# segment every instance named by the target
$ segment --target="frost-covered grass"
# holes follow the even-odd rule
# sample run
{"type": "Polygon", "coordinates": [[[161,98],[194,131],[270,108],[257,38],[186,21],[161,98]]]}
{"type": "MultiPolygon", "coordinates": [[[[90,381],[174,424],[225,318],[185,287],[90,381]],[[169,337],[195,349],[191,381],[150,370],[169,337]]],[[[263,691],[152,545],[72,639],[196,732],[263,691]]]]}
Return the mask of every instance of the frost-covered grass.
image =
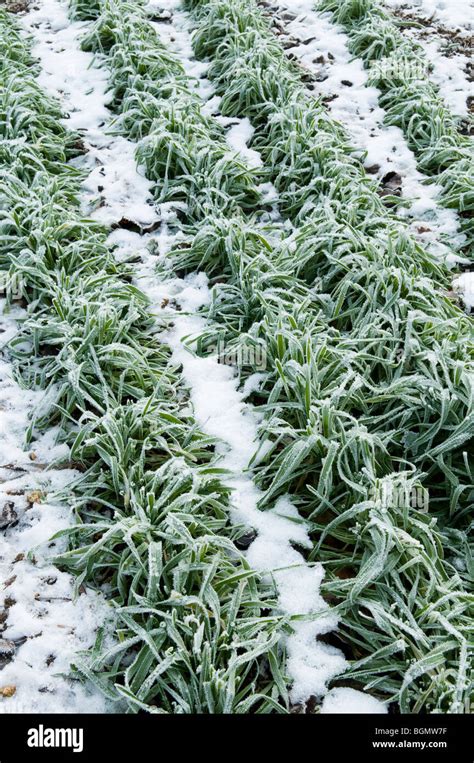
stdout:
{"type": "MultiPolygon", "coordinates": [[[[349,39],[342,28],[330,20],[329,15],[317,11],[313,0],[298,0],[297,4],[288,0],[275,0],[271,12],[265,9],[266,15],[284,47],[287,55],[300,63],[304,70],[305,80],[314,77],[307,85],[322,98],[333,118],[341,122],[361,160],[372,176],[382,182],[381,192],[385,194],[384,183],[395,177],[399,197],[398,202],[391,199],[388,203],[397,214],[410,221],[410,231],[429,249],[452,260],[452,249],[461,249],[466,238],[459,230],[459,218],[455,210],[440,207],[437,199],[442,189],[418,170],[415,156],[408,146],[400,128],[384,124],[385,112],[379,105],[380,90],[368,83],[369,72],[364,69],[363,60],[353,57],[349,50],[349,39]],[[298,15],[287,22],[288,13],[298,15]]],[[[431,56],[444,74],[443,81],[451,94],[453,82],[446,79],[454,72],[459,73],[452,59],[441,58],[436,50],[431,56]],[[447,71],[443,68],[447,60],[454,64],[447,71]]],[[[460,85],[462,92],[455,93],[459,100],[466,99],[468,90],[465,83],[460,85]]]]}
{"type": "MultiPolygon", "coordinates": [[[[461,556],[471,480],[462,449],[471,432],[470,386],[465,351],[469,322],[440,290],[449,284],[444,269],[411,240],[389,215],[346,144],[342,131],[299,86],[299,71],[290,67],[253,3],[203,3],[194,47],[198,54],[213,57],[209,72],[222,96],[220,107],[227,116],[247,116],[256,128],[253,144],[264,157],[263,173],[276,184],[281,209],[300,226],[290,240],[239,212],[224,180],[221,194],[212,195],[205,227],[200,224],[201,212],[192,202],[184,214],[195,235],[172,255],[180,269],[205,268],[211,274],[225,273],[228,284],[218,289],[209,316],[215,318],[215,334],[210,328],[201,339],[202,349],[219,335],[230,345],[250,341],[264,346],[271,370],[255,397],[267,414],[262,436],[267,452],[256,467],[263,493],[262,508],[289,491],[313,523],[316,559],[323,559],[332,575],[325,588],[342,614],[342,634],[364,661],[353,665],[354,677],[398,699],[403,709],[462,709],[470,690],[465,684],[469,596],[455,567],[442,559],[442,545],[461,556]],[[415,485],[429,492],[442,529],[435,529],[433,518],[410,508],[406,499],[396,506],[385,506],[373,498],[380,486],[403,483],[405,496],[415,485]],[[424,629],[425,597],[428,592],[437,626],[424,629]],[[447,639],[446,626],[455,616],[458,640],[447,639]],[[455,373],[459,390],[465,384],[466,395],[462,403],[453,387],[455,373]],[[451,504],[456,533],[446,526],[451,504]],[[432,362],[438,356],[444,368],[442,379],[432,362]],[[426,671],[432,667],[438,677],[433,684],[426,671]],[[351,219],[351,236],[347,235],[347,216],[351,219]],[[451,610],[452,596],[461,608],[451,610]]],[[[173,200],[174,188],[186,189],[190,172],[199,172],[199,151],[189,151],[196,137],[208,141],[209,151],[217,138],[214,125],[203,117],[179,75],[177,84],[134,77],[130,97],[125,90],[119,121],[152,146],[147,168],[160,200],[173,200]],[[167,135],[173,154],[165,165],[159,148],[167,135]],[[133,91],[139,88],[141,119],[133,91]],[[133,119],[127,119],[128,104],[133,108],[133,119]],[[174,117],[181,110],[187,120],[174,117]]],[[[108,4],[85,45],[104,51],[123,30],[119,15],[108,4]]],[[[136,71],[120,57],[115,79],[136,71]]]]}
{"type": "Polygon", "coordinates": [[[273,616],[273,586],[260,584],[233,541],[242,531],[230,525],[228,514],[228,490],[221,481],[214,454],[215,440],[199,430],[186,404],[186,394],[177,368],[170,362],[170,350],[161,342],[145,296],[132,284],[130,266],[118,264],[101,225],[83,218],[78,207],[80,174],[65,163],[81,150],[76,138],[60,126],[58,106],[35,84],[39,69],[31,59],[28,45],[5,13],[0,14],[0,32],[5,55],[2,66],[7,101],[0,133],[3,140],[22,141],[28,148],[29,165],[14,155],[2,173],[0,265],[7,274],[7,293],[10,298],[21,296],[28,305],[28,315],[8,350],[25,385],[50,390],[50,408],[31,424],[38,428],[57,424],[83,474],[70,488],[78,515],[78,525],[59,534],[69,539],[72,548],[54,562],[77,574],[77,588],[86,579],[105,591],[116,607],[118,641],[112,649],[99,637],[92,656],[77,665],[78,672],[92,677],[111,699],[125,698],[133,711],[143,706],[158,712],[203,712],[286,711],[286,687],[282,674],[281,617],[273,616]]]}
{"type": "MultiPolygon", "coordinates": [[[[465,712],[472,697],[472,548],[471,531],[472,476],[466,452],[472,433],[472,325],[448,293],[450,278],[445,268],[411,239],[403,225],[388,212],[340,128],[302,86],[299,68],[290,64],[253,0],[188,0],[197,27],[194,42],[197,55],[207,58],[224,115],[248,118],[254,130],[251,146],[260,152],[263,166],[250,168],[226,146],[224,129],[203,114],[198,93],[177,58],[159,41],[140,4],[103,0],[97,4],[71,3],[76,15],[97,16],[83,43],[109,66],[115,131],[140,142],[137,151],[159,202],[178,202],[187,237],[169,253],[169,264],[181,273],[201,269],[218,281],[195,350],[201,355],[221,338],[227,347],[258,346],[266,358],[266,371],[256,379],[252,362],[241,372],[255,411],[262,415],[254,467],[262,516],[289,499],[307,521],[312,543],[305,551],[309,561],[323,562],[327,573],[320,589],[340,619],[339,639],[351,652],[350,668],[344,674],[377,697],[397,702],[403,712],[465,712]],[[272,218],[262,193],[261,181],[274,183],[284,220],[272,218]]],[[[229,523],[231,497],[214,452],[216,439],[200,430],[188,405],[187,391],[153,320],[145,296],[132,284],[130,267],[115,260],[101,228],[77,215],[78,181],[62,161],[41,172],[32,186],[11,172],[4,203],[7,214],[2,264],[22,271],[31,315],[13,349],[25,380],[45,386],[55,381],[60,394],[46,421],[60,423],[85,471],[75,488],[79,522],[70,532],[71,550],[57,560],[84,581],[107,587],[120,619],[119,643],[112,651],[100,642],[79,668],[112,697],[126,697],[131,707],[163,712],[270,712],[288,709],[288,677],[284,675],[281,635],[291,630],[289,619],[278,614],[273,588],[267,589],[247,560],[232,542],[241,531],[229,523]]],[[[70,138],[45,131],[51,141],[64,144],[70,138]]],[[[67,160],[79,147],[73,142],[63,157],[67,160]]]]}
{"type": "Polygon", "coordinates": [[[299,72],[289,64],[253,2],[188,2],[196,17],[195,51],[211,60],[209,72],[221,97],[223,114],[249,117],[255,129],[252,147],[259,149],[284,211],[299,228],[277,249],[282,280],[266,288],[271,271],[266,261],[269,245],[254,253],[258,235],[242,234],[238,219],[233,226],[233,239],[218,222],[211,238],[215,252],[227,254],[234,280],[217,291],[212,314],[219,323],[227,315],[227,341],[240,342],[248,333],[254,342],[265,342],[270,371],[256,398],[268,412],[261,432],[266,454],[256,469],[266,494],[261,507],[287,491],[313,524],[314,556],[333,574],[323,589],[338,605],[342,636],[360,657],[348,674],[397,698],[403,711],[466,710],[472,690],[466,653],[470,642],[469,619],[473,601],[469,583],[469,555],[459,562],[467,550],[472,483],[465,445],[472,436],[472,367],[466,353],[470,324],[443,292],[447,285],[442,268],[389,216],[355,159],[340,129],[300,84],[299,72]],[[430,502],[429,513],[414,509],[406,497],[418,489],[425,490],[430,502]],[[285,303],[293,285],[312,289],[311,293],[285,303]],[[406,496],[395,505],[376,497],[396,490],[406,496]],[[453,562],[468,574],[461,576],[453,562]]]}
{"type": "Polygon", "coordinates": [[[427,77],[428,63],[421,47],[415,41],[405,37],[391,13],[377,0],[319,0],[318,10],[331,12],[335,21],[343,26],[350,38],[350,48],[354,55],[361,57],[370,69],[369,82],[377,86],[383,93],[379,103],[386,111],[386,123],[400,127],[417,158],[421,170],[436,177],[437,182],[444,190],[440,200],[449,208],[455,209],[464,217],[463,227],[472,245],[471,215],[474,208],[474,172],[472,140],[460,132],[460,120],[453,114],[440,95],[439,88],[427,77]]]}

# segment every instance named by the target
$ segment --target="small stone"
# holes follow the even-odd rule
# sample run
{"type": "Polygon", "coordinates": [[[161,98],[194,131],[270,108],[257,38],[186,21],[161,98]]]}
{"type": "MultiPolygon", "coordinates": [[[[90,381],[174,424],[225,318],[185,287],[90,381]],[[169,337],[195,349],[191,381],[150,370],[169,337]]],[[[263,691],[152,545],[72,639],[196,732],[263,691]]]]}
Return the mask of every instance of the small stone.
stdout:
{"type": "Polygon", "coordinates": [[[9,640],[4,639],[0,639],[0,654],[5,655],[11,655],[15,653],[16,648],[14,642],[9,640]]]}
{"type": "Polygon", "coordinates": [[[0,529],[5,528],[17,521],[18,515],[15,509],[15,504],[11,501],[6,501],[0,511],[0,529]]]}
{"type": "Polygon", "coordinates": [[[389,172],[382,178],[381,183],[388,189],[392,191],[400,189],[402,185],[402,178],[400,174],[396,172],[393,171],[389,172]]]}
{"type": "Polygon", "coordinates": [[[45,494],[42,491],[38,490],[34,490],[29,493],[28,493],[26,497],[29,504],[30,503],[31,504],[38,503],[43,499],[45,494]]]}
{"type": "Polygon", "coordinates": [[[5,698],[8,698],[13,696],[16,692],[16,686],[14,685],[6,685],[8,686],[0,687],[0,695],[5,698]]]}
{"type": "Polygon", "coordinates": [[[382,197],[391,196],[395,196],[400,197],[402,189],[402,178],[399,173],[393,172],[389,172],[381,179],[381,183],[379,191],[379,195],[382,197]]]}
{"type": "Polygon", "coordinates": [[[250,546],[257,536],[256,531],[250,530],[235,540],[236,547],[240,550],[246,550],[250,546]]]}

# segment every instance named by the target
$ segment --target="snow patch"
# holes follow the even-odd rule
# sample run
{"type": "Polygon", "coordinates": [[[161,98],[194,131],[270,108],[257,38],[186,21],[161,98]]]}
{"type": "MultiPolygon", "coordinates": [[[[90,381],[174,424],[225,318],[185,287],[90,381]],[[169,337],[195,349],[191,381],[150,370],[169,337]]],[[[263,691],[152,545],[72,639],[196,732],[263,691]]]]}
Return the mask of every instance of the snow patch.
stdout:
{"type": "Polygon", "coordinates": [[[356,690],[349,688],[338,687],[330,690],[324,698],[320,712],[324,714],[387,714],[388,712],[386,705],[372,696],[356,690]]]}
{"type": "Polygon", "coordinates": [[[432,18],[440,23],[445,27],[449,29],[458,29],[461,31],[466,31],[474,28],[474,2],[471,0],[385,0],[385,4],[395,8],[400,7],[422,13],[428,19],[432,18]]]}
{"type": "Polygon", "coordinates": [[[254,133],[254,129],[248,118],[242,118],[237,124],[233,125],[227,133],[227,142],[234,151],[242,156],[250,167],[260,167],[263,163],[260,153],[249,148],[247,144],[251,139],[254,133]]]}
{"type": "Polygon", "coordinates": [[[458,292],[464,304],[470,310],[474,309],[474,272],[465,272],[453,281],[453,289],[458,292]]]}
{"type": "Polygon", "coordinates": [[[469,56],[458,53],[451,57],[441,54],[439,40],[427,40],[418,38],[417,42],[421,46],[426,57],[432,67],[430,78],[439,88],[440,94],[446,104],[455,115],[464,117],[469,114],[467,102],[468,97],[474,97],[474,82],[470,82],[467,77],[465,71],[470,61],[469,56]]]}

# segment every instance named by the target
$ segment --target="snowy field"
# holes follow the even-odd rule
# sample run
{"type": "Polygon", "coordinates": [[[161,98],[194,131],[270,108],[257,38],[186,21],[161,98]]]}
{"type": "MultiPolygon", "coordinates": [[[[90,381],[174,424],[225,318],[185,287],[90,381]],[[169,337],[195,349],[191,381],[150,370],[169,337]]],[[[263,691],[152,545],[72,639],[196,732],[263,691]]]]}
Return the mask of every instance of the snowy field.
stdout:
{"type": "Polygon", "coordinates": [[[470,51],[474,6],[469,0],[63,0],[6,1],[0,4],[1,96],[0,288],[0,712],[296,713],[471,713],[474,690],[472,465],[468,462],[474,424],[472,347],[474,174],[471,129],[474,97],[470,51]]]}

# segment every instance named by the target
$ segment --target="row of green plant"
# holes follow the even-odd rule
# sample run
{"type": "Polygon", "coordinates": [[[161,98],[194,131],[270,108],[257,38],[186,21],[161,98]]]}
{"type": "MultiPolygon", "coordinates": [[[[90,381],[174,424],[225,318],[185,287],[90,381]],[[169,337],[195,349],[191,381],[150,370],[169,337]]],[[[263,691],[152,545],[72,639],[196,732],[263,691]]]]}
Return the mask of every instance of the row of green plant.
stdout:
{"type": "MultiPolygon", "coordinates": [[[[142,708],[161,713],[285,712],[288,706],[281,633],[289,625],[274,613],[273,587],[260,582],[235,544],[243,529],[231,526],[228,516],[229,495],[214,455],[215,441],[200,431],[188,410],[187,394],[144,296],[133,284],[133,267],[116,263],[106,230],[80,214],[79,199],[82,174],[67,162],[83,150],[80,138],[63,127],[61,108],[37,84],[39,66],[31,57],[30,44],[4,11],[0,11],[1,78],[0,143],[3,163],[0,188],[0,267],[6,275],[8,301],[23,299],[28,314],[7,350],[22,383],[49,391],[50,406],[33,421],[28,435],[30,442],[39,430],[57,424],[82,475],[64,497],[75,507],[77,523],[62,533],[71,545],[55,562],[77,575],[77,589],[86,581],[103,591],[113,605],[115,636],[112,648],[101,631],[92,654],[77,662],[77,675],[90,677],[111,700],[124,700],[132,711],[142,708]]],[[[166,59],[156,55],[152,61],[161,62],[166,73],[166,59]]]]}
{"type": "Polygon", "coordinates": [[[473,240],[471,220],[474,208],[474,168],[472,139],[462,133],[461,119],[453,115],[441,96],[438,88],[428,77],[429,64],[420,45],[402,33],[401,25],[379,0],[318,0],[317,9],[331,12],[336,22],[342,25],[349,37],[350,52],[362,59],[369,70],[368,83],[379,88],[381,92],[379,102],[386,112],[385,123],[400,127],[416,157],[420,170],[434,177],[442,189],[440,200],[443,205],[460,213],[462,228],[468,238],[468,250],[470,252],[473,240]]]}
{"type": "MultiPolygon", "coordinates": [[[[187,246],[174,254],[180,267],[224,272],[224,283],[218,287],[208,316],[215,319],[215,333],[227,343],[263,343],[270,371],[252,401],[266,413],[261,432],[264,457],[255,461],[258,484],[266,491],[262,510],[287,491],[310,523],[315,544],[310,559],[324,562],[328,576],[322,588],[341,616],[340,636],[350,647],[356,659],[347,675],[398,701],[403,711],[467,711],[472,697],[472,666],[465,655],[472,649],[472,525],[469,514],[473,495],[472,472],[467,458],[473,431],[472,388],[472,324],[448,295],[449,277],[443,267],[410,238],[403,226],[384,209],[373,182],[363,173],[341,129],[302,85],[300,71],[289,62],[254,0],[187,0],[195,22],[194,49],[198,57],[210,59],[209,74],[220,96],[223,115],[249,117],[256,131],[251,145],[262,153],[266,175],[278,190],[281,211],[297,226],[291,236],[280,236],[250,219],[209,219],[187,246]]],[[[201,342],[216,341],[210,328],[201,342]]]]}

